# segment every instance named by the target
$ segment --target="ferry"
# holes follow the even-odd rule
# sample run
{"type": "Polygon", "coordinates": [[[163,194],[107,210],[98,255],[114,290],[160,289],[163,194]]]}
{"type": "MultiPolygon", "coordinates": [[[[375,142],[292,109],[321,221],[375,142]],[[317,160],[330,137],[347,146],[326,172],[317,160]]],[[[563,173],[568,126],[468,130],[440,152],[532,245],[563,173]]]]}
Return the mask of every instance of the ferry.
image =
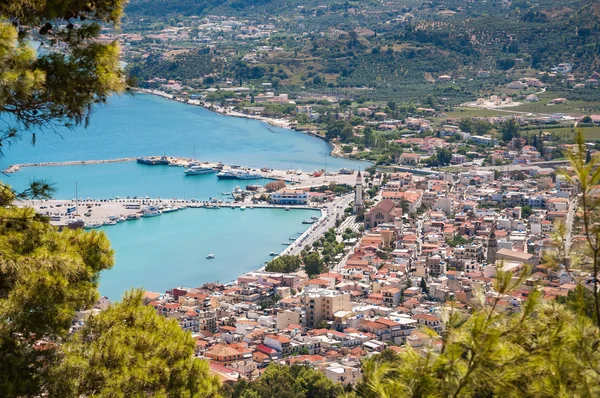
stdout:
{"type": "Polygon", "coordinates": [[[208,254],[206,257],[206,259],[214,259],[215,257],[215,255],[213,254],[208,254]]]}
{"type": "Polygon", "coordinates": [[[136,159],[137,163],[141,164],[150,165],[169,165],[169,161],[166,156],[162,156],[160,157],[141,157],[136,159]]]}
{"type": "Polygon", "coordinates": [[[202,166],[193,166],[188,169],[185,170],[184,173],[186,176],[201,175],[211,174],[212,173],[216,173],[217,171],[215,168],[202,166]]]}
{"type": "Polygon", "coordinates": [[[221,172],[217,174],[217,178],[222,179],[236,179],[243,180],[260,179],[264,178],[259,174],[256,174],[247,172],[239,171],[227,171],[225,172],[221,172]]]}

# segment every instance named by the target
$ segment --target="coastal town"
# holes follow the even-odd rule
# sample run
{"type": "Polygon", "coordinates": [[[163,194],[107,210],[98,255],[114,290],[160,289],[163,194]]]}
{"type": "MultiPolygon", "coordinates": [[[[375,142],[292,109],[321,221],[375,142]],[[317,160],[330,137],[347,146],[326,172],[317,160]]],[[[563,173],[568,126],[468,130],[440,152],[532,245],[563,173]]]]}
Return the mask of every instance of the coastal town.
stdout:
{"type": "MultiPolygon", "coordinates": [[[[453,312],[468,314],[476,297],[486,300],[498,299],[496,311],[518,313],[528,296],[537,289],[549,300],[565,297],[577,287],[572,275],[541,260],[547,254],[557,250],[555,235],[559,230],[567,232],[568,246],[580,239],[574,232],[578,190],[558,169],[569,173],[570,167],[563,161],[544,161],[544,155],[516,137],[506,146],[489,142],[490,152],[498,159],[511,159],[513,163],[500,166],[473,166],[455,171],[416,167],[407,171],[349,171],[342,175],[346,184],[351,176],[351,192],[334,192],[335,178],[319,193],[308,175],[301,176],[299,186],[284,186],[268,193],[262,186],[259,192],[232,202],[229,206],[260,205],[257,199],[261,195],[264,205],[283,208],[310,207],[322,209],[322,215],[302,238],[311,237],[310,241],[298,240],[261,269],[243,274],[230,283],[203,282],[190,286],[175,286],[164,292],[145,291],[144,302],[162,316],[176,320],[182,329],[191,333],[196,343],[195,356],[210,361],[210,370],[225,382],[256,379],[270,363],[307,364],[321,371],[331,381],[355,385],[361,378],[360,360],[388,349],[401,352],[409,346],[417,352],[440,352],[446,313],[453,312]],[[513,292],[501,296],[493,287],[499,269],[517,277],[526,271],[531,273],[513,292]]],[[[458,148],[446,138],[406,138],[423,149],[428,145],[452,148],[454,159],[458,148]]],[[[142,198],[137,201],[146,205],[192,207],[197,204],[167,201],[161,204],[142,198]]],[[[104,202],[101,206],[125,206],[136,201],[132,198],[104,202]]],[[[90,312],[80,312],[73,329],[81,326],[90,312]]],[[[571,145],[562,145],[554,151],[573,150],[571,145]]],[[[590,143],[590,157],[599,154],[590,143]]],[[[92,313],[108,304],[104,299],[92,313]]]]}

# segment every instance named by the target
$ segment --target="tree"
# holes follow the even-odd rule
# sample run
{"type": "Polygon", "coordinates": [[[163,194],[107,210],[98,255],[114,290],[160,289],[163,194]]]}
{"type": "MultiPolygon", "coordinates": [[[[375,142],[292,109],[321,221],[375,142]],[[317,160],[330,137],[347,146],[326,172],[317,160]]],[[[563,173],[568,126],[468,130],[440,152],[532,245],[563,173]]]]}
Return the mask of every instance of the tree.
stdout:
{"type": "Polygon", "coordinates": [[[11,115],[0,121],[0,146],[20,135],[24,131],[30,132],[35,143],[35,128],[59,125],[87,124],[92,105],[106,101],[110,95],[124,91],[126,86],[124,76],[119,66],[120,49],[117,42],[103,43],[97,40],[103,25],[118,27],[123,10],[124,0],[97,0],[93,2],[52,0],[38,1],[5,0],[0,3],[0,107],[0,113],[11,115]],[[30,45],[34,37],[34,31],[38,34],[34,38],[47,46],[46,51],[37,53],[30,45]]]}
{"type": "Polygon", "coordinates": [[[532,208],[529,206],[526,205],[521,207],[521,217],[525,219],[527,219],[531,216],[532,212],[532,208]]]}
{"type": "Polygon", "coordinates": [[[426,282],[424,278],[422,276],[420,283],[420,287],[423,293],[428,294],[429,294],[429,290],[426,282]]]}
{"type": "Polygon", "coordinates": [[[88,318],[84,326],[61,349],[62,360],[60,365],[51,370],[50,396],[70,397],[91,396],[166,396],[211,397],[216,395],[220,386],[219,378],[209,373],[208,362],[193,357],[195,342],[189,333],[183,331],[175,319],[167,319],[157,314],[153,308],[142,304],[142,291],[127,292],[121,303],[111,305],[108,309],[88,318]]]}
{"type": "Polygon", "coordinates": [[[324,267],[323,262],[318,252],[312,252],[303,257],[304,268],[309,277],[320,274],[324,271],[324,267]]]}
{"type": "Polygon", "coordinates": [[[66,338],[76,310],[91,307],[98,298],[97,283],[100,272],[113,266],[113,254],[104,233],[67,230],[60,233],[43,218],[39,216],[30,208],[2,207],[0,211],[0,351],[0,396],[38,395],[45,387],[48,368],[57,362],[57,343],[66,338]]]}
{"type": "Polygon", "coordinates": [[[274,192],[279,190],[285,188],[286,184],[284,180],[279,180],[277,181],[273,181],[268,183],[264,186],[266,191],[269,192],[274,192]]]}
{"type": "Polygon", "coordinates": [[[277,257],[266,265],[265,270],[268,272],[295,272],[300,268],[301,264],[301,260],[299,256],[287,255],[283,255],[278,257],[277,257]]]}
{"type": "Polygon", "coordinates": [[[514,138],[519,138],[519,125],[515,118],[511,118],[502,123],[500,128],[502,136],[502,140],[505,142],[510,142],[514,138]]]}
{"type": "Polygon", "coordinates": [[[438,165],[443,166],[450,164],[452,157],[452,152],[450,149],[444,148],[438,148],[437,151],[436,156],[438,164],[438,165]]]}
{"type": "Polygon", "coordinates": [[[239,383],[241,388],[235,388],[231,398],[244,397],[252,397],[269,398],[273,397],[284,398],[333,398],[341,395],[343,391],[342,385],[338,383],[334,383],[325,377],[323,373],[308,366],[298,365],[287,366],[275,364],[270,364],[259,379],[249,382],[243,382],[239,383]]]}

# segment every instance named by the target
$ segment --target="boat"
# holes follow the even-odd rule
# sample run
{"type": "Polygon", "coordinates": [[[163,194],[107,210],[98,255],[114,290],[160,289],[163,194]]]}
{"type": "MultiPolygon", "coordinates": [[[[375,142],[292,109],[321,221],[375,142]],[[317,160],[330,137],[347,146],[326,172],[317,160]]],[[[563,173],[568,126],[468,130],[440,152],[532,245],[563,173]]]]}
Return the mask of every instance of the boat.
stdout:
{"type": "Polygon", "coordinates": [[[215,168],[196,165],[197,166],[192,166],[184,171],[184,174],[187,176],[200,175],[204,175],[218,172],[215,168]]]}
{"type": "Polygon", "coordinates": [[[316,221],[320,218],[316,216],[312,216],[311,219],[312,220],[316,221]]]}
{"type": "Polygon", "coordinates": [[[225,196],[227,196],[231,195],[231,192],[222,192],[221,194],[225,196]]]}
{"type": "Polygon", "coordinates": [[[243,204],[240,208],[240,210],[245,210],[246,208],[243,204]]]}
{"type": "Polygon", "coordinates": [[[147,218],[151,217],[160,216],[162,213],[162,211],[155,207],[151,206],[145,209],[141,217],[147,218]]]}
{"type": "Polygon", "coordinates": [[[289,207],[285,207],[285,211],[289,211],[291,209],[289,207]]]}
{"type": "Polygon", "coordinates": [[[128,221],[136,220],[140,219],[140,215],[138,214],[131,214],[127,216],[126,219],[128,221]]]}
{"type": "Polygon", "coordinates": [[[262,167],[260,170],[263,172],[268,172],[272,170],[272,169],[269,168],[265,166],[266,167],[262,167]]]}
{"type": "Polygon", "coordinates": [[[238,186],[237,186],[233,189],[232,194],[242,194],[243,192],[243,190],[238,186]]]}
{"type": "Polygon", "coordinates": [[[215,255],[213,254],[208,254],[206,257],[206,259],[214,259],[215,257],[215,255]]]}
{"type": "Polygon", "coordinates": [[[220,207],[218,205],[214,204],[212,205],[210,205],[205,208],[212,209],[220,209],[220,207]]]}
{"type": "Polygon", "coordinates": [[[247,185],[246,188],[246,190],[251,191],[257,191],[262,187],[259,185],[247,185]]]}
{"type": "Polygon", "coordinates": [[[287,246],[291,244],[291,242],[283,242],[280,244],[287,246]]]}
{"type": "Polygon", "coordinates": [[[303,220],[302,223],[305,224],[313,224],[317,221],[310,219],[306,219],[308,220],[303,220]]]}
{"type": "Polygon", "coordinates": [[[275,252],[270,252],[269,255],[271,256],[275,256],[278,254],[275,252]]]}
{"type": "Polygon", "coordinates": [[[243,180],[260,179],[264,178],[259,174],[252,173],[241,171],[233,171],[229,171],[221,172],[217,174],[217,178],[222,179],[236,179],[243,180]]]}
{"type": "Polygon", "coordinates": [[[105,221],[103,225],[116,225],[117,223],[116,221],[112,220],[108,220],[106,221],[105,221]]]}
{"type": "Polygon", "coordinates": [[[91,223],[87,224],[87,223],[85,224],[84,229],[93,229],[98,228],[102,226],[102,223],[97,222],[95,223],[91,223]]]}
{"type": "Polygon", "coordinates": [[[120,216],[116,221],[118,222],[116,223],[121,223],[127,221],[127,220],[124,216],[120,216]]]}
{"type": "Polygon", "coordinates": [[[167,207],[162,210],[163,213],[168,213],[175,212],[179,210],[179,208],[173,207],[167,207]]]}
{"type": "Polygon", "coordinates": [[[147,165],[169,165],[169,161],[166,156],[156,157],[157,156],[153,156],[149,157],[141,157],[136,159],[137,163],[147,165]]]}
{"type": "Polygon", "coordinates": [[[294,241],[298,238],[292,237],[290,237],[289,239],[290,241],[294,241]]]}

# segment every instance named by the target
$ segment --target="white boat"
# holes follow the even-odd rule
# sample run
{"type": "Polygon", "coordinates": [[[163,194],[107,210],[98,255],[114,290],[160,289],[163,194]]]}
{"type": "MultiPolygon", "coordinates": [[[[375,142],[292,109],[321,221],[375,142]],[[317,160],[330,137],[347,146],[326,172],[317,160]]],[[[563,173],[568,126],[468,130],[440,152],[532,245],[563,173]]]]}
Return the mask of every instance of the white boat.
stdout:
{"type": "Polygon", "coordinates": [[[287,246],[291,244],[291,242],[283,242],[280,244],[287,246]]]}
{"type": "Polygon", "coordinates": [[[118,222],[116,223],[121,223],[127,221],[127,220],[124,216],[120,216],[116,221],[118,222]]]}
{"type": "Polygon", "coordinates": [[[220,207],[218,205],[215,204],[207,206],[208,209],[220,209],[220,207]]]}
{"type": "Polygon", "coordinates": [[[240,208],[240,210],[245,210],[246,208],[243,204],[240,208]]]}
{"type": "Polygon", "coordinates": [[[285,207],[285,210],[288,211],[291,209],[289,207],[285,207]]]}
{"type": "Polygon", "coordinates": [[[271,256],[275,256],[278,254],[275,252],[270,252],[269,256],[270,255],[271,256]]]}
{"type": "Polygon", "coordinates": [[[206,259],[214,259],[215,257],[215,255],[213,254],[208,254],[206,257],[206,259]]]}
{"type": "Polygon", "coordinates": [[[147,218],[151,217],[160,216],[162,213],[162,211],[155,207],[151,206],[148,206],[144,211],[144,212],[141,217],[147,218]]]}
{"type": "Polygon", "coordinates": [[[179,208],[169,207],[167,207],[163,209],[162,212],[165,213],[175,212],[179,210],[179,208]]]}
{"type": "Polygon", "coordinates": [[[85,224],[84,229],[93,229],[98,228],[102,226],[102,223],[96,222],[97,223],[93,223],[85,224]]]}
{"type": "Polygon", "coordinates": [[[190,168],[185,170],[184,173],[186,176],[201,175],[215,173],[218,171],[215,169],[210,167],[200,166],[194,165],[196,166],[191,166],[190,168]]]}
{"type": "Polygon", "coordinates": [[[227,196],[231,195],[231,192],[222,192],[221,194],[225,196],[227,196]]]}
{"type": "Polygon", "coordinates": [[[112,220],[108,220],[104,222],[104,225],[116,225],[117,223],[116,221],[112,220]]]}

